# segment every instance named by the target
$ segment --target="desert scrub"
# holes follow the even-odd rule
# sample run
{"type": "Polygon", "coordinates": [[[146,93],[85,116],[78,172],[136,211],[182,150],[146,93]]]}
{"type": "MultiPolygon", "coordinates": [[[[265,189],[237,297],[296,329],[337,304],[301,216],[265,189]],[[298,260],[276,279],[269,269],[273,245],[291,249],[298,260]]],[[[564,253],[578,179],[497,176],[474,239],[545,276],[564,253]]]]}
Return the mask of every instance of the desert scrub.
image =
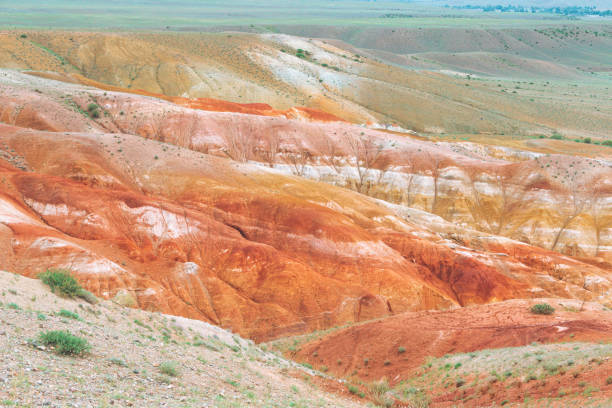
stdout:
{"type": "Polygon", "coordinates": [[[180,374],[177,363],[173,361],[168,361],[160,364],[159,369],[161,373],[172,377],[176,377],[180,375],[180,374]]]}
{"type": "Polygon", "coordinates": [[[87,111],[88,111],[90,117],[95,118],[99,118],[100,116],[99,109],[98,111],[99,107],[98,105],[94,103],[90,103],[87,107],[87,111]]]}
{"type": "Polygon", "coordinates": [[[542,304],[537,304],[531,307],[530,312],[536,314],[549,315],[554,313],[555,309],[550,305],[545,303],[540,303],[542,304]]]}
{"type": "Polygon", "coordinates": [[[350,384],[348,384],[347,387],[348,391],[352,394],[356,395],[359,394],[359,388],[357,386],[350,384]]]}
{"type": "Polygon", "coordinates": [[[89,303],[94,305],[98,303],[99,301],[97,297],[92,293],[82,288],[80,288],[77,292],[76,296],[84,300],[89,303]]]}
{"type": "Polygon", "coordinates": [[[76,279],[71,274],[69,271],[61,269],[49,269],[38,276],[41,281],[50,287],[53,293],[57,293],[69,297],[78,297],[91,304],[97,304],[98,300],[92,293],[82,288],[76,279]]]}
{"type": "Polygon", "coordinates": [[[80,316],[76,313],[63,309],[61,309],[57,314],[62,317],[68,318],[76,320],[82,320],[80,316]]]}
{"type": "Polygon", "coordinates": [[[56,352],[63,355],[81,355],[90,350],[91,348],[87,340],[71,334],[67,331],[48,331],[39,334],[39,339],[43,344],[54,347],[56,352]]]}
{"type": "Polygon", "coordinates": [[[376,405],[384,407],[391,407],[394,401],[387,394],[390,390],[390,386],[386,379],[383,378],[382,380],[372,383],[368,386],[370,398],[376,405]]]}
{"type": "Polygon", "coordinates": [[[128,367],[128,365],[124,360],[119,358],[114,357],[109,359],[108,358],[108,362],[115,365],[123,367],[128,367]]]}
{"type": "Polygon", "coordinates": [[[40,280],[51,288],[52,292],[56,293],[56,289],[61,294],[70,297],[76,296],[81,287],[74,277],[66,270],[58,269],[49,269],[39,275],[40,280]]]}

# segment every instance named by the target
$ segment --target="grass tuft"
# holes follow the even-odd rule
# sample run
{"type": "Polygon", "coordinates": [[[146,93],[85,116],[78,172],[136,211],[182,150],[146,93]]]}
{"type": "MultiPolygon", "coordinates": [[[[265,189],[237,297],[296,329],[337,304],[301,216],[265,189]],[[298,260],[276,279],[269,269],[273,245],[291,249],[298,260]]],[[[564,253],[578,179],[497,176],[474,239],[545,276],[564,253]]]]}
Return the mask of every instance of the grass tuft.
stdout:
{"type": "Polygon", "coordinates": [[[555,309],[550,305],[545,303],[540,303],[542,304],[537,304],[531,307],[530,312],[536,314],[549,315],[554,313],[555,309]]]}
{"type": "Polygon", "coordinates": [[[42,343],[46,345],[55,347],[56,352],[63,355],[81,355],[90,350],[91,348],[87,340],[73,335],[66,331],[48,331],[39,334],[39,338],[42,343]]]}
{"type": "Polygon", "coordinates": [[[172,361],[168,361],[161,363],[159,367],[159,371],[163,374],[167,375],[171,377],[176,377],[180,375],[180,372],[178,368],[178,364],[176,362],[172,361]]]}
{"type": "Polygon", "coordinates": [[[49,286],[55,294],[56,290],[61,294],[69,297],[73,297],[77,296],[79,289],[82,289],[79,284],[69,271],[60,269],[49,269],[39,275],[40,280],[45,284],[49,286]]]}

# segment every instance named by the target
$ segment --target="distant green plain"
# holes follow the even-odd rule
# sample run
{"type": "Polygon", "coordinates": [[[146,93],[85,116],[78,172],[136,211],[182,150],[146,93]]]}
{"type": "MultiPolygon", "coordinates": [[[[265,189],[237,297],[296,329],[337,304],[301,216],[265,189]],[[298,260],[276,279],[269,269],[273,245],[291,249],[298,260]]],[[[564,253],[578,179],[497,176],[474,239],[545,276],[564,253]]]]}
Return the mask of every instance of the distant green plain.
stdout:
{"type": "MultiPolygon", "coordinates": [[[[263,0],[259,1],[235,0],[163,0],[159,1],[141,0],[19,0],[0,4],[0,27],[4,29],[20,28],[39,29],[72,29],[101,30],[110,29],[135,30],[206,30],[212,27],[248,27],[255,30],[274,31],[274,25],[298,25],[412,27],[470,27],[474,28],[531,27],[577,22],[566,17],[553,15],[533,15],[526,13],[483,13],[471,10],[454,10],[418,2],[336,0],[313,0],[307,1],[285,0],[263,0]],[[383,18],[391,13],[397,18],[383,18]]],[[[601,25],[602,19],[591,19],[582,21],[587,25],[592,21],[601,25]]]]}

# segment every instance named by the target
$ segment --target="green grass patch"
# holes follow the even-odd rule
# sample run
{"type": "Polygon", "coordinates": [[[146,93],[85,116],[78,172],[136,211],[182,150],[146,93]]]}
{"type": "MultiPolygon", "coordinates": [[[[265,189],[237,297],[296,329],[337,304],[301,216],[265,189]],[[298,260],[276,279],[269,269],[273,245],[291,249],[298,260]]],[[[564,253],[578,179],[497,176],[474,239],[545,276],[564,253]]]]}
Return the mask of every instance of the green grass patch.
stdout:
{"type": "Polygon", "coordinates": [[[537,304],[531,307],[530,311],[535,314],[548,315],[553,314],[555,310],[551,305],[544,303],[540,303],[542,304],[537,304]]]}
{"type": "Polygon", "coordinates": [[[91,347],[86,339],[73,335],[67,331],[48,331],[39,334],[39,340],[45,345],[54,347],[56,352],[63,355],[81,355],[90,350],[91,347]]]}

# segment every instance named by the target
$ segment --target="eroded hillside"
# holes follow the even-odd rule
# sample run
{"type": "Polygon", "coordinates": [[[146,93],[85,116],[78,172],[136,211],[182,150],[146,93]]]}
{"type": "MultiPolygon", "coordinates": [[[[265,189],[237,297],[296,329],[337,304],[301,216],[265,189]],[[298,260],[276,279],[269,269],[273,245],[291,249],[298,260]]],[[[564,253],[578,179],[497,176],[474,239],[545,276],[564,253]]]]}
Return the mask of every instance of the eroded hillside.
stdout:
{"type": "Polygon", "coordinates": [[[1,241],[6,269],[33,277],[50,266],[71,269],[86,288],[103,298],[128,297],[134,306],[208,321],[260,341],[415,310],[444,309],[516,298],[561,297],[610,303],[609,225],[603,223],[597,237],[591,225],[594,221],[609,222],[609,205],[600,214],[580,203],[580,212],[566,214],[567,205],[550,205],[558,195],[572,204],[587,191],[609,203],[610,170],[608,158],[549,156],[509,149],[489,150],[459,143],[433,143],[401,134],[378,131],[340,122],[323,122],[193,109],[148,96],[96,89],[2,70],[1,181],[1,241]],[[555,174],[577,171],[573,180],[588,184],[589,189],[564,189],[555,174]],[[475,214],[470,222],[458,223],[462,200],[474,204],[471,187],[482,208],[462,210],[475,214]],[[550,233],[541,233],[544,227],[560,233],[554,249],[575,249],[571,257],[542,247],[553,247],[550,233]],[[540,247],[504,237],[517,234],[540,247]],[[480,222],[477,214],[494,213],[496,218],[480,222]],[[408,194],[394,197],[393,185],[408,194]]]}

